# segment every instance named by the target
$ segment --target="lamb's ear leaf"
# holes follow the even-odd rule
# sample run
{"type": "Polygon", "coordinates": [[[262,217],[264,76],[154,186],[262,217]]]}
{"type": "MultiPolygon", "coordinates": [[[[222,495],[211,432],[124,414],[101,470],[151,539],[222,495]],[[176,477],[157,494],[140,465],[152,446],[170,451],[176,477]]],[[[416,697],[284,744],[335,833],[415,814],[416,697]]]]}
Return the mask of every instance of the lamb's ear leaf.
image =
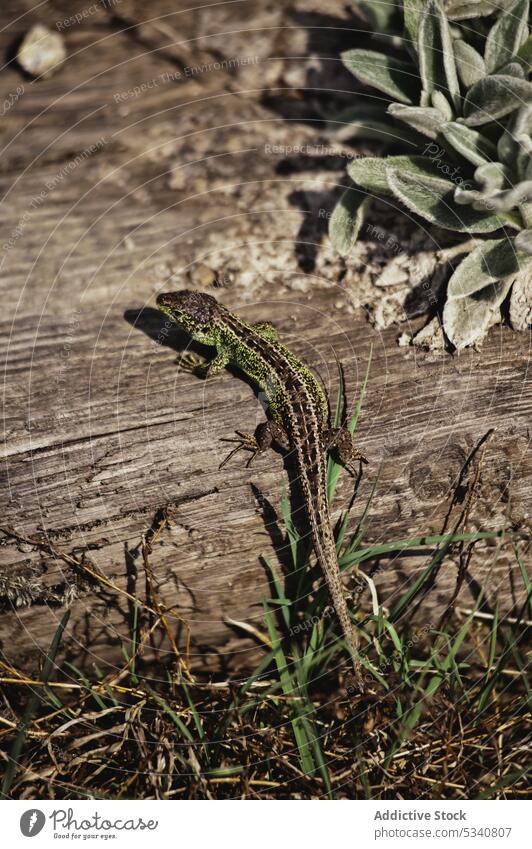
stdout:
{"type": "Polygon", "coordinates": [[[460,105],[460,91],[449,24],[439,0],[426,0],[419,23],[418,39],[419,69],[423,87],[423,92],[421,105],[427,105],[433,91],[440,89],[458,112],[460,105]]]}
{"type": "Polygon", "coordinates": [[[526,75],[524,67],[518,61],[514,61],[508,63],[500,68],[501,69],[497,72],[501,75],[509,75],[514,76],[521,79],[525,79],[526,75]]]}
{"type": "Polygon", "coordinates": [[[457,349],[463,348],[481,339],[487,329],[496,319],[499,307],[506,296],[513,282],[530,260],[517,253],[515,246],[509,239],[485,240],[462,260],[449,281],[447,292],[447,298],[443,313],[443,323],[446,334],[457,349]]]}
{"type": "Polygon", "coordinates": [[[382,33],[390,32],[393,28],[395,23],[394,18],[398,18],[398,11],[396,3],[375,3],[374,0],[358,0],[357,6],[360,8],[367,21],[375,32],[382,33]]]}
{"type": "Polygon", "coordinates": [[[375,51],[360,49],[352,49],[342,53],[341,58],[344,65],[358,80],[383,92],[394,100],[408,104],[414,104],[419,98],[418,73],[413,65],[375,51]]]}
{"type": "Polygon", "coordinates": [[[517,234],[514,240],[515,245],[516,249],[528,255],[532,256],[532,229],[527,229],[529,230],[524,230],[517,234]]]}
{"type": "Polygon", "coordinates": [[[512,242],[508,239],[485,240],[464,258],[451,277],[448,284],[447,293],[447,299],[458,299],[470,296],[489,285],[517,272],[521,266],[520,259],[512,242]]]}
{"type": "Polygon", "coordinates": [[[490,284],[472,295],[457,299],[448,299],[445,304],[443,312],[443,327],[448,338],[458,350],[479,341],[485,334],[487,330],[496,319],[500,306],[507,294],[512,283],[511,277],[490,284]]]}
{"type": "Polygon", "coordinates": [[[418,50],[418,31],[425,0],[403,0],[404,32],[404,39],[407,47],[413,56],[417,56],[418,50]]]}
{"type": "Polygon", "coordinates": [[[532,102],[532,83],[514,76],[501,74],[488,76],[478,82],[470,88],[464,100],[464,113],[466,125],[474,127],[494,121],[532,102]]]}
{"type": "MultiPolygon", "coordinates": [[[[424,175],[437,176],[436,168],[428,157],[399,155],[385,158],[377,157],[360,157],[349,163],[347,170],[350,177],[358,186],[365,189],[367,193],[374,195],[392,196],[393,193],[388,184],[386,169],[394,166],[403,172],[424,175]]],[[[438,151],[438,146],[434,145],[438,151]]]]}
{"type": "Polygon", "coordinates": [[[388,114],[404,122],[411,127],[432,140],[436,139],[443,123],[446,119],[439,109],[431,107],[418,107],[397,103],[392,103],[388,108],[388,114]]]}
{"type": "Polygon", "coordinates": [[[486,71],[484,59],[470,44],[461,39],[456,39],[453,43],[456,63],[458,75],[463,86],[467,89],[486,76],[486,71]]]}
{"type": "Polygon", "coordinates": [[[389,165],[386,171],[387,182],[393,193],[410,211],[416,213],[426,220],[443,228],[457,232],[476,233],[486,233],[499,229],[505,222],[496,216],[477,211],[468,206],[461,206],[454,201],[455,183],[438,177],[409,173],[389,165]]]}
{"type": "Polygon", "coordinates": [[[440,111],[446,121],[451,121],[453,118],[453,111],[445,95],[439,90],[432,91],[431,100],[432,106],[440,111]]]}
{"type": "Polygon", "coordinates": [[[477,167],[474,173],[475,180],[482,190],[486,192],[492,192],[501,190],[509,183],[511,176],[507,167],[501,163],[494,161],[484,163],[477,167]]]}
{"type": "Polygon", "coordinates": [[[523,43],[519,49],[516,55],[515,59],[521,63],[526,71],[529,71],[532,60],[532,33],[523,43]]]}
{"type": "Polygon", "coordinates": [[[329,222],[329,236],[334,247],[343,257],[348,254],[356,242],[369,200],[365,193],[354,188],[347,188],[336,205],[329,222]]]}
{"type": "Polygon", "coordinates": [[[465,20],[480,17],[490,16],[495,13],[498,14],[510,8],[515,0],[446,0],[445,8],[448,19],[454,21],[465,20]]]}
{"type": "Polygon", "coordinates": [[[459,153],[472,164],[476,166],[492,161],[496,160],[497,154],[497,150],[494,144],[475,130],[457,122],[447,122],[441,128],[441,133],[445,139],[459,153]]]}
{"type": "Polygon", "coordinates": [[[486,41],[484,55],[486,66],[488,73],[492,73],[510,62],[527,39],[528,33],[529,0],[517,0],[507,13],[500,15],[489,31],[486,41]]]}

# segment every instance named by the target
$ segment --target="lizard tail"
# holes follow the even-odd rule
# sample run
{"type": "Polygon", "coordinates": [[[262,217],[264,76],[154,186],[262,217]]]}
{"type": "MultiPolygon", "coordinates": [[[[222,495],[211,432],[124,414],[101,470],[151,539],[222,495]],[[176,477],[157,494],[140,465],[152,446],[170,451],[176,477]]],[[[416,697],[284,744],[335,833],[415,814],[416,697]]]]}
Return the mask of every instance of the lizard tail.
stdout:
{"type": "Polygon", "coordinates": [[[318,561],[325,576],[330,596],[340,623],[351,658],[355,680],[361,692],[362,690],[362,669],[358,654],[359,640],[349,615],[345,594],[345,588],[342,582],[334,538],[330,528],[330,523],[328,519],[321,522],[315,533],[313,532],[313,542],[318,561]]]}

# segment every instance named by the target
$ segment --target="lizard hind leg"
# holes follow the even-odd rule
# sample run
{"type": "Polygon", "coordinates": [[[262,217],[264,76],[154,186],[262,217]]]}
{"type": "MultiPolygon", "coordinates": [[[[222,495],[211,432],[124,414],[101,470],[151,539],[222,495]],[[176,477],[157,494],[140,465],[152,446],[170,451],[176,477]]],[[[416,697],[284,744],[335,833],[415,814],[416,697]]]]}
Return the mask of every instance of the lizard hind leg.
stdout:
{"type": "Polygon", "coordinates": [[[221,441],[237,443],[220,465],[219,468],[223,468],[234,455],[241,450],[251,451],[251,456],[246,463],[246,467],[249,467],[257,455],[265,451],[275,443],[283,450],[288,450],[289,446],[289,439],[283,427],[275,421],[269,420],[258,425],[255,435],[242,431],[236,431],[237,436],[232,438],[226,438],[221,441]]]}
{"type": "Polygon", "coordinates": [[[332,428],[325,432],[324,437],[324,442],[325,446],[350,473],[356,476],[359,463],[367,464],[369,462],[356,447],[353,436],[347,428],[332,428]]]}

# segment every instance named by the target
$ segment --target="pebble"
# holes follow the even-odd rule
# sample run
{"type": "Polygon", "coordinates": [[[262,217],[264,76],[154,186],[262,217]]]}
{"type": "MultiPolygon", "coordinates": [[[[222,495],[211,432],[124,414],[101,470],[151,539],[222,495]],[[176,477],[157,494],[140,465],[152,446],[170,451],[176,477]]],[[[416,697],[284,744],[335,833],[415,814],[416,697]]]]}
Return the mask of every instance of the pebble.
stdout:
{"type": "Polygon", "coordinates": [[[21,67],[29,74],[36,77],[49,76],[65,61],[67,55],[62,36],[58,32],[54,32],[42,25],[36,23],[28,32],[24,38],[18,50],[17,59],[21,67]]]}

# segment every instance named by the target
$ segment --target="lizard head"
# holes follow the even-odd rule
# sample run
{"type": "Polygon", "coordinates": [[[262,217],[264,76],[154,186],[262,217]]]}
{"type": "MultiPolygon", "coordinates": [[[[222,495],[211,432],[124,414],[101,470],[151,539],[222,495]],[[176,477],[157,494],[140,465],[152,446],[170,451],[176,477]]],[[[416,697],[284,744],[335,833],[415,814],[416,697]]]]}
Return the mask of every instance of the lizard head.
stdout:
{"type": "Polygon", "coordinates": [[[185,290],[175,292],[159,294],[156,299],[157,307],[173,322],[182,328],[192,336],[198,338],[205,335],[210,330],[214,318],[218,313],[220,308],[215,298],[209,294],[185,290]]]}

